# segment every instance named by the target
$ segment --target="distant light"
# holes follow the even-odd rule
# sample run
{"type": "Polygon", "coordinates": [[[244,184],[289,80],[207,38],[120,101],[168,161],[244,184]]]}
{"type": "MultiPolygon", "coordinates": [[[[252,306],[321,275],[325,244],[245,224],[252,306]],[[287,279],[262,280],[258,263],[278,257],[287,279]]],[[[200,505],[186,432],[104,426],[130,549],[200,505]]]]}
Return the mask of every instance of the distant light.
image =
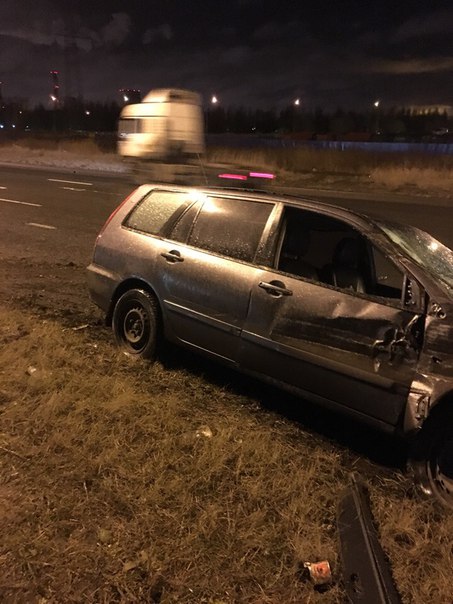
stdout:
{"type": "Polygon", "coordinates": [[[238,174],[227,173],[223,173],[218,175],[219,178],[227,179],[238,180],[244,181],[247,180],[247,176],[238,174]]]}
{"type": "Polygon", "coordinates": [[[376,100],[374,103],[374,105],[376,108],[379,107],[380,103],[380,100],[376,100]]]}
{"type": "Polygon", "coordinates": [[[294,102],[294,105],[299,106],[300,104],[300,99],[298,98],[296,98],[294,102]]]}
{"type": "Polygon", "coordinates": [[[126,95],[124,95],[123,98],[124,102],[128,102],[129,101],[129,97],[126,95]]]}
{"type": "Polygon", "coordinates": [[[4,128],[4,124],[0,124],[0,129],[3,129],[4,128]]]}
{"type": "Polygon", "coordinates": [[[275,178],[275,175],[271,173],[249,172],[249,177],[254,178],[273,179],[275,178]]]}
{"type": "Polygon", "coordinates": [[[218,100],[216,96],[214,94],[211,99],[211,103],[214,104],[218,103],[218,100]]]}
{"type": "Polygon", "coordinates": [[[91,112],[88,110],[86,110],[85,113],[85,115],[89,116],[91,112]]]}
{"type": "Polygon", "coordinates": [[[14,124],[12,124],[12,128],[15,128],[17,126],[14,124]]]}
{"type": "Polygon", "coordinates": [[[50,95],[50,99],[54,102],[57,101],[57,97],[53,96],[55,95],[50,95]]]}

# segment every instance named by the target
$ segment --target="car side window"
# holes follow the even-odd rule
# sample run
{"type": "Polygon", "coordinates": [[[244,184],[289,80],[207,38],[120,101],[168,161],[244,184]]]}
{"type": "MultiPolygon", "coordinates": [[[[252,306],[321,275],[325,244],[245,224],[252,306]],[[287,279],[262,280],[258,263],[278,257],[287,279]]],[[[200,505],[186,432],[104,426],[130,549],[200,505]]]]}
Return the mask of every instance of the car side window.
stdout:
{"type": "Polygon", "coordinates": [[[127,217],[123,224],[129,228],[149,234],[159,234],[165,230],[165,226],[175,218],[188,205],[188,197],[186,193],[182,193],[162,190],[154,190],[140,202],[127,217]]]}
{"type": "Polygon", "coordinates": [[[225,256],[248,262],[252,262],[259,244],[264,228],[275,204],[231,198],[209,197],[204,203],[192,229],[188,242],[191,245],[225,256]]]}
{"type": "Polygon", "coordinates": [[[279,253],[276,262],[276,269],[289,274],[352,292],[401,302],[405,274],[386,256],[355,228],[342,220],[320,213],[288,207],[284,211],[279,253]]]}

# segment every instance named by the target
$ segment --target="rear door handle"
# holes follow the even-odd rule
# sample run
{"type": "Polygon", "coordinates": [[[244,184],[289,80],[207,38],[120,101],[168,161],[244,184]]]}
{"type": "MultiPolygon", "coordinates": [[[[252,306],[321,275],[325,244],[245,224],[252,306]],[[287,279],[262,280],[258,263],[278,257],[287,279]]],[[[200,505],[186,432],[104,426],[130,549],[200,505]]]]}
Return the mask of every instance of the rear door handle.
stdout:
{"type": "Polygon", "coordinates": [[[277,281],[265,282],[261,281],[258,286],[263,289],[270,295],[275,296],[273,297],[289,296],[293,295],[292,290],[286,288],[283,282],[277,281]]]}
{"type": "Polygon", "coordinates": [[[183,262],[184,258],[180,255],[182,254],[177,250],[172,250],[170,251],[161,253],[161,256],[171,263],[179,262],[183,262]]]}

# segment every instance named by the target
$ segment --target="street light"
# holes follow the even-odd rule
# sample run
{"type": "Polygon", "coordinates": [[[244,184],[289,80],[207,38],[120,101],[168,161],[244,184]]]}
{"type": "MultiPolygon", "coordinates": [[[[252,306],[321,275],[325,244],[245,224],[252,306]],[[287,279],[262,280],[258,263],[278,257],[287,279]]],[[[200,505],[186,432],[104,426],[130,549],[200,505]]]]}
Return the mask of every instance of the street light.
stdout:
{"type": "MultiPolygon", "coordinates": [[[[210,106],[208,106],[205,113],[205,125],[206,131],[208,134],[209,130],[209,126],[211,114],[211,110],[210,106]]],[[[214,93],[211,97],[210,101],[210,105],[216,106],[219,102],[218,98],[214,93]]],[[[218,113],[213,111],[212,115],[215,116],[215,113],[218,113]]],[[[211,125],[212,127],[212,122],[211,125]]]]}
{"type": "Polygon", "coordinates": [[[375,131],[377,135],[378,133],[379,135],[379,111],[380,101],[378,98],[373,104],[376,109],[375,131]]]}

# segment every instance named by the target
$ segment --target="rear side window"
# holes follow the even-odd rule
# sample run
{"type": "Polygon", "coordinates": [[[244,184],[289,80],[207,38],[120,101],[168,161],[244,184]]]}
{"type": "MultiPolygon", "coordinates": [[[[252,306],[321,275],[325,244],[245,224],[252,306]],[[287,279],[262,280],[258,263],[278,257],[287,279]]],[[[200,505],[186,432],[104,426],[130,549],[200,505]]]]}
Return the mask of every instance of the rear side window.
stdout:
{"type": "Polygon", "coordinates": [[[267,221],[273,208],[273,204],[235,199],[210,197],[205,202],[197,218],[188,242],[191,245],[229,257],[248,262],[253,261],[260,240],[267,221]]]}
{"type": "Polygon", "coordinates": [[[175,192],[157,190],[152,192],[147,196],[136,206],[125,220],[124,225],[132,229],[140,231],[149,234],[158,234],[165,230],[166,225],[170,222],[187,206],[189,202],[187,194],[175,192]]]}

